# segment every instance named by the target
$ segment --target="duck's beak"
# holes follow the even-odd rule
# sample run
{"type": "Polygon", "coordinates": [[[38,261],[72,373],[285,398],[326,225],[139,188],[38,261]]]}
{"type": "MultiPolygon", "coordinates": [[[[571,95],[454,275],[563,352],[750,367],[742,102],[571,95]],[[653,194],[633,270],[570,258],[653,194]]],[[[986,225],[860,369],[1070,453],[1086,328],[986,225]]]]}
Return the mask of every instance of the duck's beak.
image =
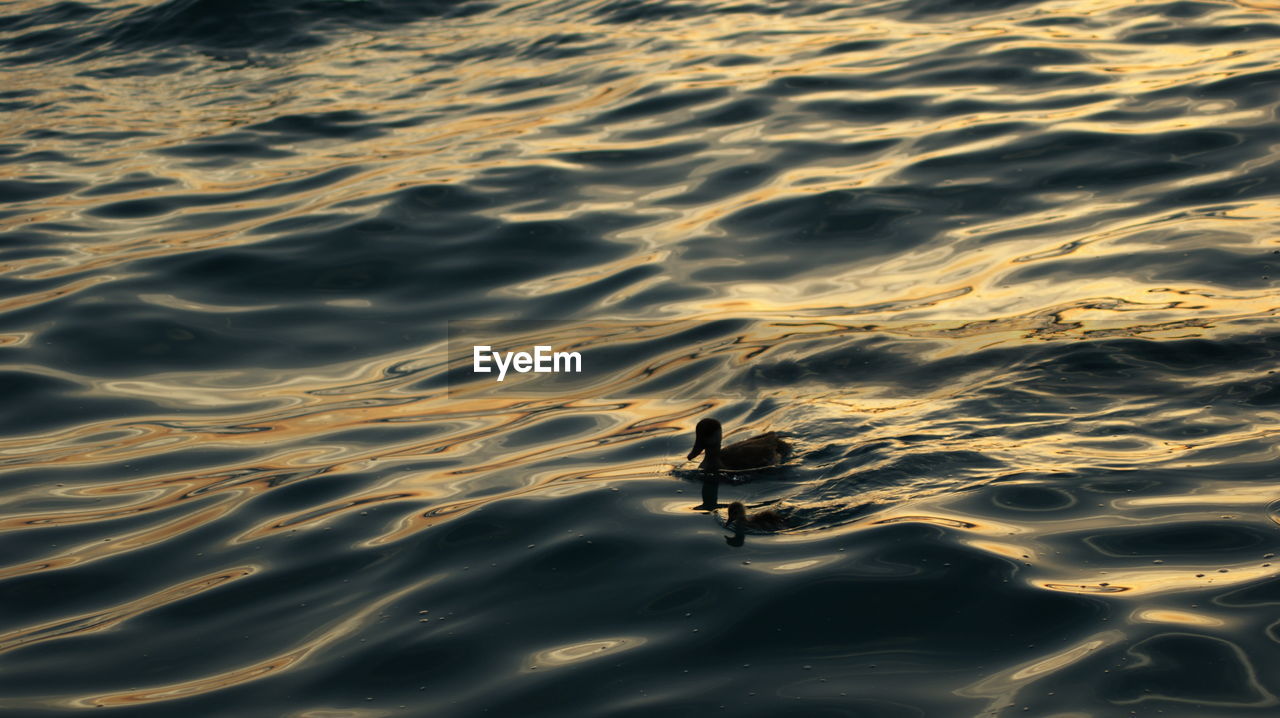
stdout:
{"type": "Polygon", "coordinates": [[[700,435],[696,437],[694,446],[687,456],[687,459],[692,460],[701,453],[705,448],[705,442],[703,437],[700,435]]]}

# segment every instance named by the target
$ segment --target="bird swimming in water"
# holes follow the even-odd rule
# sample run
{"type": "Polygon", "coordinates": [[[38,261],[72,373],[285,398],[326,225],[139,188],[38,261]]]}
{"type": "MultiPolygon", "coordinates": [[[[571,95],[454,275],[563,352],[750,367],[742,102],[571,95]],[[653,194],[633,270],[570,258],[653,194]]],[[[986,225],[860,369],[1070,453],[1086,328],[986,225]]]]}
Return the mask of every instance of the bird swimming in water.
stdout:
{"type": "Polygon", "coordinates": [[[732,525],[737,532],[742,532],[748,530],[775,531],[786,527],[787,521],[784,515],[772,509],[766,509],[751,515],[747,514],[745,504],[735,501],[728,506],[728,517],[726,525],[732,525]]]}
{"type": "Polygon", "coordinates": [[[790,447],[775,431],[744,440],[722,448],[722,428],[720,422],[712,417],[698,421],[695,431],[695,443],[687,458],[691,460],[705,451],[705,457],[700,467],[706,471],[759,469],[780,463],[790,451],[790,447]]]}

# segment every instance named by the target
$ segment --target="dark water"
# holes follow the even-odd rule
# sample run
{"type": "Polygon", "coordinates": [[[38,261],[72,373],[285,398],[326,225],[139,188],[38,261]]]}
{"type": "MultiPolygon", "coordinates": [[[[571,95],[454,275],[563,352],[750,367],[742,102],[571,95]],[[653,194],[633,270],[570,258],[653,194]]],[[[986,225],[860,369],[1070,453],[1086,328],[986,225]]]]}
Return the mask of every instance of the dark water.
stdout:
{"type": "Polygon", "coordinates": [[[6,715],[237,716],[1207,716],[1274,715],[1280,702],[1280,491],[1277,466],[1280,232],[1280,9],[1263,2],[896,0],[854,3],[625,0],[18,2],[0,3],[0,482],[0,708],[6,715]],[[603,370],[560,392],[450,382],[449,321],[495,321],[496,343],[528,339],[511,320],[545,320],[555,346],[576,346],[603,370]],[[696,420],[714,413],[733,438],[780,430],[796,445],[787,465],[732,478],[717,498],[777,510],[786,526],[726,543],[725,510],[701,511],[702,475],[684,458],[696,420]]]}

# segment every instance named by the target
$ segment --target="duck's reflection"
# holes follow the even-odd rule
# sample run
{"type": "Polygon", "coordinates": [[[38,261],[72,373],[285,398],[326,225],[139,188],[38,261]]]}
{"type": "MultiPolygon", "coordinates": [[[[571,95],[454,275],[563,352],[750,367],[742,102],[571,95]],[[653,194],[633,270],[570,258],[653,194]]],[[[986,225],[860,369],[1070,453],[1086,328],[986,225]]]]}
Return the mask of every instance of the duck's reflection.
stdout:
{"type": "Polygon", "coordinates": [[[708,511],[713,511],[722,506],[718,502],[719,482],[714,476],[702,479],[702,503],[698,506],[694,507],[693,510],[708,511]]]}

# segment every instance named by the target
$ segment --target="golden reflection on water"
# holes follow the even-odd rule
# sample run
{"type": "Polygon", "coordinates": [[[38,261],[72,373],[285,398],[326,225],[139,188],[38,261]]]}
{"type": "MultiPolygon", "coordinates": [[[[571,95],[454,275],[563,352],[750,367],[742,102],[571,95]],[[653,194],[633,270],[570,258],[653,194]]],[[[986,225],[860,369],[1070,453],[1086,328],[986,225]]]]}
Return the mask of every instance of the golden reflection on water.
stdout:
{"type": "MultiPolygon", "coordinates": [[[[56,556],[37,561],[0,567],[0,579],[33,574],[43,571],[57,570],[115,556],[127,552],[159,544],[232,513],[237,504],[231,501],[225,501],[203,509],[195,509],[180,517],[147,529],[130,532],[117,531],[108,539],[89,542],[67,548],[56,556]]],[[[89,522],[115,516],[78,516],[77,520],[89,522]]],[[[51,521],[48,523],[66,523],[69,521],[51,521]]]]}
{"type": "Polygon", "coordinates": [[[1142,609],[1134,612],[1133,619],[1143,621],[1158,623],[1170,623],[1190,626],[1211,627],[1220,627],[1226,624],[1224,620],[1205,615],[1184,611],[1164,609],[1142,609]]]}
{"type": "Polygon", "coordinates": [[[79,615],[25,628],[0,635],[0,654],[24,646],[110,629],[125,621],[151,610],[249,576],[262,569],[255,566],[241,566],[220,571],[214,574],[197,578],[145,595],[131,602],[89,614],[79,615]]]}
{"type": "MultiPolygon", "coordinates": [[[[300,516],[279,516],[248,532],[246,541],[282,527],[296,528],[372,502],[408,500],[433,504],[432,510],[408,515],[381,540],[392,541],[486,503],[560,485],[649,479],[662,470],[662,461],[603,466],[577,456],[615,444],[686,434],[694,418],[714,410],[716,402],[631,399],[625,402],[600,402],[596,396],[675,369],[695,358],[678,346],[669,354],[576,395],[544,400],[511,399],[485,391],[449,398],[440,391],[400,396],[385,375],[386,359],[323,376],[299,377],[270,389],[204,386],[174,392],[177,381],[151,383],[138,380],[103,382],[103,396],[158,394],[175,406],[227,407],[227,413],[195,421],[157,416],[111,427],[83,426],[43,437],[0,440],[0,453],[8,464],[33,469],[56,466],[104,467],[186,447],[270,450],[250,466],[230,466],[193,475],[186,471],[101,482],[67,490],[67,498],[112,498],[108,505],[9,515],[0,524],[0,529],[99,521],[157,511],[192,498],[221,494],[226,502],[199,514],[211,519],[230,512],[257,493],[271,489],[276,476],[305,469],[312,476],[353,472],[429,458],[452,466],[353,489],[343,500],[300,516]],[[611,417],[608,425],[568,439],[495,455],[483,449],[488,442],[556,415],[594,412],[611,417]],[[571,468],[530,472],[520,484],[481,499],[450,500],[480,477],[552,461],[572,460],[571,468]],[[332,434],[395,423],[447,428],[443,433],[360,444],[329,440],[332,434]],[[278,406],[258,415],[239,414],[235,409],[265,400],[278,406]]],[[[1070,335],[1074,325],[1052,312],[1058,324],[1027,317],[1004,322],[886,325],[825,321],[760,322],[747,333],[710,350],[710,355],[729,354],[744,364],[759,356],[785,356],[791,347],[815,340],[874,334],[934,340],[932,358],[966,355],[988,347],[1016,345],[1055,327],[1052,336],[1070,335]]],[[[935,436],[934,447],[979,450],[996,457],[1008,456],[1028,470],[1031,455],[1046,468],[1109,455],[1129,463],[1166,459],[1170,454],[1274,434],[1271,429],[1261,429],[1178,444],[1120,438],[1064,443],[1058,433],[1023,440],[1015,449],[996,439],[935,436]]],[[[876,414],[906,421],[923,406],[964,396],[977,386],[946,386],[925,396],[899,396],[892,387],[862,386],[833,392],[830,401],[813,402],[815,411],[826,406],[836,414],[876,414]]],[[[579,347],[608,342],[611,335],[574,337],[579,347]]],[[[886,424],[893,433],[930,430],[928,425],[886,424]]],[[[863,500],[902,500],[902,493],[880,496],[870,487],[863,500]]],[[[159,527],[149,529],[143,545],[171,535],[159,527]]],[[[1141,506],[1144,497],[1122,497],[1116,506],[1141,506]]],[[[928,519],[962,528],[970,519],[928,519]]],[[[647,332],[656,337],[673,329],[654,323],[647,332]]],[[[916,516],[896,517],[892,512],[877,521],[922,520],[916,516]]],[[[928,493],[956,490],[954,484],[943,484],[928,493]]],[[[110,550],[117,551],[136,545],[126,540],[110,550]]],[[[998,369],[981,382],[999,380],[998,369]]],[[[874,431],[862,440],[877,439],[874,431]]]]}
{"type": "Polygon", "coordinates": [[[763,562],[751,564],[750,568],[757,571],[780,575],[789,575],[829,566],[839,563],[844,557],[839,554],[834,554],[799,560],[775,562],[763,562]]]}
{"type": "Polygon", "coordinates": [[[556,647],[534,653],[529,659],[526,670],[533,670],[558,667],[611,656],[620,652],[636,648],[647,642],[644,637],[620,637],[583,641],[556,647]]]}
{"type": "Polygon", "coordinates": [[[1109,570],[1105,573],[1086,577],[1074,577],[1054,581],[1033,579],[1030,584],[1052,590],[1070,593],[1122,593],[1128,596],[1148,596],[1181,591],[1197,590],[1212,587],[1217,589],[1251,583],[1277,575],[1280,569],[1255,563],[1247,565],[1236,564],[1226,569],[1215,567],[1187,567],[1171,568],[1160,566],[1127,570],[1109,570]]]}
{"type": "Polygon", "coordinates": [[[300,645],[266,659],[228,671],[178,683],[99,695],[77,699],[71,702],[71,707],[109,707],[148,703],[189,697],[264,678],[302,663],[322,649],[356,632],[388,605],[437,581],[437,576],[411,583],[399,591],[391,592],[381,599],[365,604],[344,618],[321,630],[300,645]]]}
{"type": "MultiPolygon", "coordinates": [[[[561,14],[530,23],[460,19],[452,28],[392,30],[393,42],[357,42],[295,54],[287,62],[297,78],[287,97],[264,97],[259,108],[240,95],[235,106],[190,100],[225,93],[238,82],[251,85],[278,75],[280,67],[247,65],[205,80],[188,76],[147,77],[147,93],[130,92],[124,82],[77,76],[86,94],[104,98],[102,111],[65,119],[67,132],[114,128],[122,123],[159,133],[103,146],[104,167],[76,169],[92,185],[131,169],[177,178],[180,184],[114,195],[112,201],[155,199],[190,193],[229,194],[360,163],[361,170],[335,184],[287,197],[236,202],[235,208],[273,210],[275,220],[333,210],[342,201],[376,197],[406,186],[463,180],[488,170],[529,162],[577,169],[564,155],[586,147],[604,151],[650,146],[588,122],[598,113],[629,101],[645,84],[646,73],[660,73],[670,91],[717,88],[743,92],[786,77],[861,77],[909,66],[942,47],[1005,36],[1020,13],[972,25],[915,23],[850,11],[845,24],[817,18],[739,14],[692,23],[602,27],[561,14]],[[309,103],[327,112],[352,111],[410,122],[372,140],[280,145],[299,154],[224,168],[195,168],[190,161],[153,154],[174,144],[219,136],[267,116],[278,103],[303,112],[309,103]],[[528,46],[553,31],[612,41],[617,46],[591,55],[593,66],[627,66],[640,71],[602,86],[565,83],[550,103],[523,110],[512,103],[548,96],[545,84],[499,95],[483,88],[528,76],[551,78],[583,72],[582,57],[540,58],[536,64],[505,60],[460,62],[451,68],[453,82],[433,87],[423,81],[433,57],[470,49],[479,29],[492,43],[528,46]],[[820,52],[853,37],[894,39],[890,53],[870,50],[831,57],[820,52]],[[707,58],[744,54],[773,59],[757,64],[714,66],[707,58]],[[636,56],[634,42],[665,39],[663,51],[636,56]],[[475,147],[506,147],[479,160],[475,147]],[[447,106],[467,106],[468,112],[429,112],[447,106]],[[579,125],[570,138],[550,128],[579,125]]],[[[1000,137],[924,151],[915,138],[988,123],[1022,121],[1069,130],[1152,133],[1258,122],[1255,109],[1217,110],[1165,119],[1115,121],[1092,118],[1159,89],[1239,75],[1241,48],[1258,51],[1246,41],[1196,47],[1164,44],[1138,46],[1118,40],[1144,20],[1138,14],[1104,32],[1087,24],[1018,26],[1018,37],[985,46],[983,53],[1067,43],[1084,57],[1083,63],[1042,66],[1042,71],[1090,73],[1108,78],[1104,95],[1095,87],[1035,87],[1036,110],[1017,110],[1023,92],[994,85],[922,86],[914,90],[930,99],[980,98],[1006,109],[868,125],[864,123],[786,127],[769,118],[707,132],[714,146],[688,180],[695,183],[724,164],[769,160],[759,138],[775,141],[891,138],[905,145],[861,160],[846,158],[830,167],[808,165],[787,170],[765,186],[678,212],[660,204],[661,197],[608,192],[563,209],[537,213],[543,219],[614,207],[651,217],[650,225],[617,233],[618,240],[649,248],[617,261],[618,268],[654,262],[666,246],[696,235],[722,233],[713,224],[735,210],[782,197],[869,186],[895,186],[901,170],[934,156],[996,148],[1000,137]],[[1094,92],[1100,100],[1044,109],[1043,103],[1094,92]]],[[[969,224],[952,239],[1037,228],[1025,238],[954,253],[931,268],[931,277],[964,276],[955,286],[974,289],[937,307],[950,316],[1008,315],[1089,295],[1148,302],[1146,283],[1118,278],[1090,285],[1047,283],[1034,292],[1000,286],[1013,257],[1028,257],[1049,247],[1071,245],[1076,256],[1102,256],[1124,250],[1116,245],[1128,230],[1155,222],[1205,222],[1173,212],[1097,219],[1087,231],[1056,238],[1050,228],[1121,207],[1137,208],[1136,200],[1081,196],[1014,219],[969,224]]],[[[56,277],[153,256],[260,241],[248,231],[262,220],[251,218],[211,230],[157,232],[134,221],[92,220],[104,241],[83,244],[81,256],[60,258],[33,277],[56,277]]],[[[793,313],[824,304],[855,306],[902,296],[901,284],[919,282],[919,271],[893,270],[890,262],[841,277],[797,279],[784,288],[791,300],[779,305],[776,286],[736,284],[725,291],[793,313]]],[[[70,197],[44,201],[39,221],[84,220],[85,199],[70,197]]],[[[55,87],[63,67],[13,70],[13,87],[55,87]]],[[[1108,16],[1125,3],[1100,0],[1070,4],[1075,17],[1108,16]]],[[[1207,307],[1203,314],[1237,314],[1275,306],[1273,292],[1257,292],[1250,307],[1207,307]]],[[[800,99],[777,98],[779,116],[789,103],[843,97],[847,90],[810,91],[800,99]]],[[[1269,202],[1243,201],[1227,210],[1236,215],[1275,213],[1269,202]]],[[[43,118],[17,112],[13,132],[44,124],[43,118]]],[[[707,300],[691,300],[673,308],[687,314],[705,310],[707,300]]],[[[165,222],[209,207],[175,208],[165,222]]],[[[1252,233],[1263,246],[1271,233],[1252,233]]],[[[898,98],[901,87],[882,92],[898,98]]]]}
{"type": "Polygon", "coordinates": [[[1017,693],[1036,679],[1056,672],[1098,654],[1106,649],[1122,643],[1127,638],[1122,631],[1112,630],[1098,633],[1078,641],[1067,647],[1045,656],[1037,657],[1031,661],[1002,670],[974,684],[964,687],[957,691],[959,695],[990,700],[987,711],[993,713],[1018,704],[1017,693]]]}

